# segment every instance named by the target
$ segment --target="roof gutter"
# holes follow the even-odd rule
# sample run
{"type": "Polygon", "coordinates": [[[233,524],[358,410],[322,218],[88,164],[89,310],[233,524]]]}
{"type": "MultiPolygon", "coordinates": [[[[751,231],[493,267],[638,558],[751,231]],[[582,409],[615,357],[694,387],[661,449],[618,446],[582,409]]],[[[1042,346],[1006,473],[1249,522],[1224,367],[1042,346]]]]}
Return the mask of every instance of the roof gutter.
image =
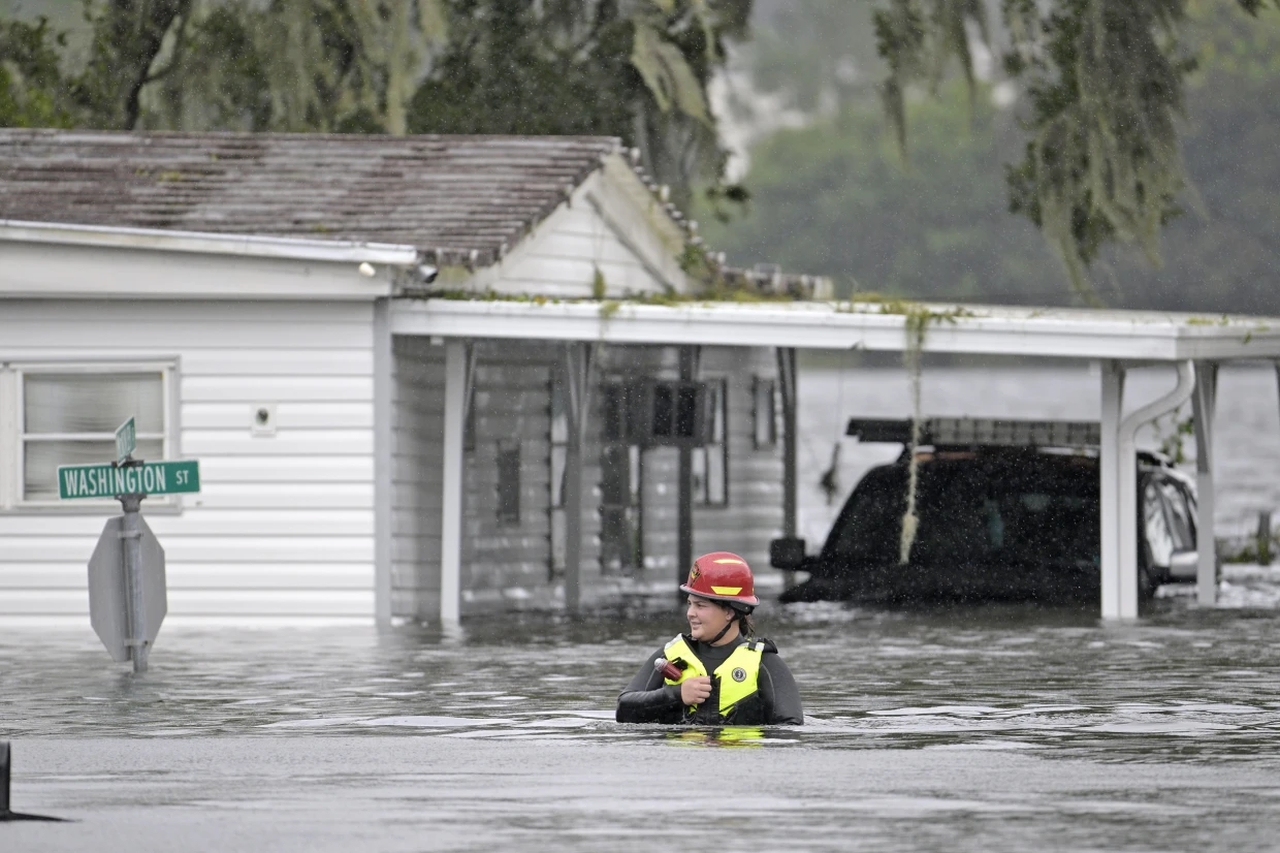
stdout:
{"type": "Polygon", "coordinates": [[[401,267],[414,267],[419,261],[419,252],[415,247],[406,245],[330,240],[320,240],[104,226],[78,225],[0,219],[0,241],[86,246],[103,248],[140,249],[205,254],[343,263],[367,263],[401,267]]]}

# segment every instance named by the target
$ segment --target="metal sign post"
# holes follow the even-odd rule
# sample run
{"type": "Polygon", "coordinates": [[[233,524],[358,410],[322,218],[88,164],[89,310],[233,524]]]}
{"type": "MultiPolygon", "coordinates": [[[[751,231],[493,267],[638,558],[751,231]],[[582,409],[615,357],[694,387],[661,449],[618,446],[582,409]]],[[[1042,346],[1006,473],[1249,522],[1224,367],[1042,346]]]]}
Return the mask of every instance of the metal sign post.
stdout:
{"type": "Polygon", "coordinates": [[[151,463],[131,458],[137,442],[133,417],[116,430],[117,461],[108,464],[60,466],[57,473],[60,497],[64,499],[112,498],[121,501],[123,515],[108,520],[88,565],[88,574],[91,624],[115,661],[132,660],[135,674],[147,671],[149,649],[168,610],[164,552],[140,514],[141,501],[149,495],[199,492],[200,484],[198,461],[188,460],[151,463]]]}
{"type": "Polygon", "coordinates": [[[128,631],[128,644],[135,674],[146,671],[149,643],[146,638],[147,632],[140,551],[140,504],[145,495],[139,494],[120,495],[123,512],[122,529],[119,535],[123,548],[125,585],[128,597],[127,617],[128,631]]]}

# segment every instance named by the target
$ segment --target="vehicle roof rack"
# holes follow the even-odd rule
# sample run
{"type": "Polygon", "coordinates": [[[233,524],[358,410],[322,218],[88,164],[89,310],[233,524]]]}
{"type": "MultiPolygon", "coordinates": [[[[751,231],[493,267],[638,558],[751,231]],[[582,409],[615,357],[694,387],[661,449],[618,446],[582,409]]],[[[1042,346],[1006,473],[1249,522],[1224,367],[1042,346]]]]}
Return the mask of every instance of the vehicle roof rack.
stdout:
{"type": "MultiPolygon", "coordinates": [[[[1071,421],[1046,421],[970,418],[930,418],[921,420],[920,445],[945,446],[1066,447],[1079,448],[1097,448],[1100,443],[1100,428],[1097,422],[1071,421]]],[[[910,443],[912,424],[910,419],[871,419],[855,418],[849,420],[846,434],[868,443],[910,443]]]]}

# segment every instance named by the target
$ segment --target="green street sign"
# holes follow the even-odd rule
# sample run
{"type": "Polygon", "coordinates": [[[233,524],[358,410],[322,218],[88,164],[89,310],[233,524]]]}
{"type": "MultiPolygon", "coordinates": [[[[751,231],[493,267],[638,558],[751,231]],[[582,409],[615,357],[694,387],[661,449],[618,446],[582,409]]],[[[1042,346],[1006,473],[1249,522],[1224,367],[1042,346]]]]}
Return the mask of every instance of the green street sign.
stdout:
{"type": "Polygon", "coordinates": [[[110,464],[63,466],[58,467],[59,496],[63,499],[91,498],[96,499],[112,498],[124,494],[138,494],[157,495],[198,492],[200,488],[198,460],[182,460],[145,463],[137,466],[117,467],[110,464]]]}
{"type": "Polygon", "coordinates": [[[136,448],[136,439],[135,418],[131,417],[115,431],[115,437],[117,452],[117,462],[122,463],[131,455],[136,448]]]}

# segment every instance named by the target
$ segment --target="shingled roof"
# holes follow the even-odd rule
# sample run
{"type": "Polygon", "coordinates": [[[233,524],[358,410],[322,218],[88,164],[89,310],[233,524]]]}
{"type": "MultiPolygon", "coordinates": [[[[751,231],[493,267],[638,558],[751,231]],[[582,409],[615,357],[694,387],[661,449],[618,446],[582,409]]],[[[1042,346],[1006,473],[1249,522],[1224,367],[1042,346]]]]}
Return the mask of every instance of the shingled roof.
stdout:
{"type": "Polygon", "coordinates": [[[152,133],[0,129],[0,219],[27,221],[408,244],[417,247],[437,263],[492,263],[549,213],[611,153],[620,151],[620,141],[608,137],[386,136],[298,134],[152,133]]]}

